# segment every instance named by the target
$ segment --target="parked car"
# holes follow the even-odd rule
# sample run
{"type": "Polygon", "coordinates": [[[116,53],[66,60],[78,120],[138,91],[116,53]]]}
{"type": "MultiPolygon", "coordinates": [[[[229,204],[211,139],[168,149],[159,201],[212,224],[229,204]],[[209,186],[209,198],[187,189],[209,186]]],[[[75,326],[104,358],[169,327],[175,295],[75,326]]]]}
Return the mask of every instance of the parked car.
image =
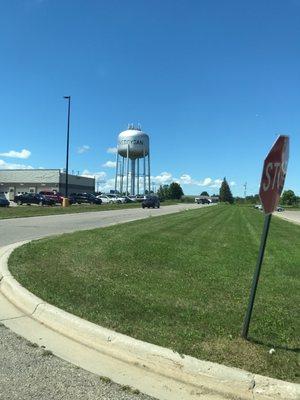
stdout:
{"type": "Polygon", "coordinates": [[[276,210],[278,212],[283,212],[285,209],[281,206],[279,205],[276,210]]]}
{"type": "Polygon", "coordinates": [[[145,200],[146,198],[146,196],[144,195],[137,195],[136,197],[136,201],[139,202],[141,202],[145,200]]]}
{"type": "Polygon", "coordinates": [[[37,204],[41,206],[47,205],[51,206],[55,204],[55,201],[44,196],[40,194],[34,193],[24,193],[26,194],[21,194],[14,197],[14,201],[19,205],[25,204],[29,205],[33,204],[37,204]]]}
{"type": "Polygon", "coordinates": [[[107,194],[107,196],[111,199],[112,203],[125,203],[125,197],[115,194],[107,194]]]}
{"type": "Polygon", "coordinates": [[[10,203],[7,199],[4,193],[2,193],[4,194],[0,193],[0,207],[9,207],[10,203]]]}
{"type": "Polygon", "coordinates": [[[136,197],[134,196],[125,196],[124,199],[124,203],[133,203],[137,202],[136,197]]]}
{"type": "Polygon", "coordinates": [[[137,196],[135,195],[128,195],[130,196],[125,196],[132,202],[137,202],[138,200],[137,201],[137,196]]]}
{"type": "Polygon", "coordinates": [[[256,209],[261,210],[263,209],[262,205],[254,205],[255,210],[256,209]]]}
{"type": "Polygon", "coordinates": [[[200,197],[195,197],[195,203],[200,204],[211,204],[212,202],[212,200],[204,197],[204,199],[201,195],[200,197]]]}
{"type": "Polygon", "coordinates": [[[160,208],[160,202],[158,197],[153,195],[148,195],[145,200],[143,200],[142,204],[142,208],[156,208],[154,207],[160,208]]]}
{"type": "Polygon", "coordinates": [[[204,199],[206,198],[202,199],[197,199],[197,204],[211,204],[211,201],[208,199],[204,199]]]}
{"type": "Polygon", "coordinates": [[[63,200],[63,196],[59,193],[52,191],[40,191],[39,194],[43,195],[45,198],[53,200],[55,203],[59,203],[62,204],[63,200]]]}
{"type": "Polygon", "coordinates": [[[129,200],[128,196],[117,196],[117,203],[119,203],[120,205],[120,203],[124,204],[132,201],[130,200],[129,200]]]}
{"type": "Polygon", "coordinates": [[[108,196],[104,194],[100,194],[102,195],[95,196],[99,199],[101,199],[102,203],[105,204],[111,204],[113,203],[112,199],[108,196]]]}
{"type": "Polygon", "coordinates": [[[102,200],[98,198],[94,195],[90,193],[72,193],[69,198],[72,204],[76,203],[80,204],[84,203],[93,204],[98,204],[98,205],[102,204],[102,200]]]}

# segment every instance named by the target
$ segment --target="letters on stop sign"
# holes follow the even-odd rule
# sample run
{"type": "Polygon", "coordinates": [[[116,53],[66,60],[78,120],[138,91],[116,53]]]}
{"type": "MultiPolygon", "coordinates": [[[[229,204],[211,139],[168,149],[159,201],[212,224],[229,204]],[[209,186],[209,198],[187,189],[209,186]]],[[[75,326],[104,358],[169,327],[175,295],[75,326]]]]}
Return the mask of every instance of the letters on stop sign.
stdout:
{"type": "Polygon", "coordinates": [[[265,214],[269,214],[275,211],[277,207],[284,184],[287,168],[289,152],[289,137],[284,135],[280,135],[272,147],[264,162],[263,170],[259,194],[265,214]]]}
{"type": "Polygon", "coordinates": [[[272,188],[272,190],[275,188],[279,190],[283,186],[284,180],[286,173],[286,167],[287,163],[286,162],[282,163],[278,162],[272,163],[274,162],[269,162],[266,167],[265,174],[266,174],[267,182],[263,182],[263,190],[266,191],[272,188]]]}

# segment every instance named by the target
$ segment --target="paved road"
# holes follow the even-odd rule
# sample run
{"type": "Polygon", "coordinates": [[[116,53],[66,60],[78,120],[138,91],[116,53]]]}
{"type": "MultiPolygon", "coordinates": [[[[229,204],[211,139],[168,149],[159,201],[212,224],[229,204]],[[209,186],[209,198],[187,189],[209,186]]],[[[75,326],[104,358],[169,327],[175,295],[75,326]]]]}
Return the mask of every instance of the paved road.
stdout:
{"type": "MultiPolygon", "coordinates": [[[[56,400],[60,399],[69,400],[152,400],[148,395],[130,393],[119,385],[105,382],[95,375],[72,365],[52,355],[47,355],[43,349],[34,347],[28,342],[1,325],[1,315],[0,318],[0,400],[56,400]]],[[[0,247],[15,242],[28,239],[35,239],[51,235],[105,226],[147,217],[172,213],[190,208],[199,208],[199,205],[175,205],[153,210],[131,209],[53,216],[24,218],[5,220],[0,220],[0,247]]]]}
{"type": "Polygon", "coordinates": [[[273,213],[277,216],[281,218],[295,223],[300,224],[300,211],[286,211],[282,212],[279,212],[273,213]]]}
{"type": "Polygon", "coordinates": [[[37,217],[6,219],[0,220],[0,247],[5,245],[24,240],[41,238],[46,236],[95,228],[135,220],[142,219],[146,217],[164,215],[184,210],[188,208],[198,208],[202,206],[195,204],[183,205],[177,205],[165,206],[158,209],[145,209],[139,208],[115,210],[95,212],[89,212],[74,214],[56,215],[37,217]]]}

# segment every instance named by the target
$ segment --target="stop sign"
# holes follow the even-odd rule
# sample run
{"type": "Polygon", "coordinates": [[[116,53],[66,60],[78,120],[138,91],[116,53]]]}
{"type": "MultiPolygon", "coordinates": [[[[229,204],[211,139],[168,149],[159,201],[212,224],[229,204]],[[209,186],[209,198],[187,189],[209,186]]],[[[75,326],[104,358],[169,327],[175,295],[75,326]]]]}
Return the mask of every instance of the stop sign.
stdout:
{"type": "Polygon", "coordinates": [[[265,159],[263,169],[261,181],[259,194],[265,214],[270,214],[276,210],[284,184],[286,174],[289,155],[289,137],[281,134],[276,141],[265,159]]]}

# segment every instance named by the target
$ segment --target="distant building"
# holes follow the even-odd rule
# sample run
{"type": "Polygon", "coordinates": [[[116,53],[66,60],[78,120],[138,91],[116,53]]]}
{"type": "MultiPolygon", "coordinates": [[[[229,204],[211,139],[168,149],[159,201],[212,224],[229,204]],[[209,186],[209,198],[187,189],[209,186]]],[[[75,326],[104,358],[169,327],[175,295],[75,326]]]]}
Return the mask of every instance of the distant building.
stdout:
{"type": "MultiPolygon", "coordinates": [[[[41,191],[56,191],[65,195],[65,186],[66,174],[58,169],[16,169],[14,170],[10,169],[8,170],[0,170],[0,192],[5,193],[9,199],[13,199],[15,195],[23,193],[37,193],[41,191]]],[[[90,192],[95,192],[95,179],[93,178],[76,175],[72,175],[68,174],[68,193],[77,192],[75,193],[90,192]]]]}

